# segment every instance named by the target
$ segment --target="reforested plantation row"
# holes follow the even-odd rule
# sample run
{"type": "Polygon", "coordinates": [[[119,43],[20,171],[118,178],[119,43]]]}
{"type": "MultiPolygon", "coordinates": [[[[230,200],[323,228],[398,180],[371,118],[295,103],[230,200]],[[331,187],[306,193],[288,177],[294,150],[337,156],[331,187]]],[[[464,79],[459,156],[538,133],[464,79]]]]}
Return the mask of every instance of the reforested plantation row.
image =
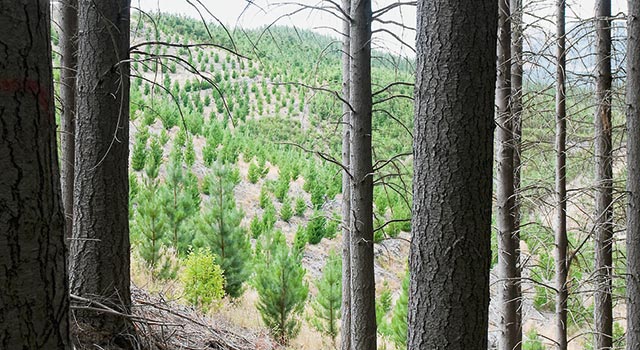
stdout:
{"type": "Polygon", "coordinates": [[[381,4],[367,0],[290,4],[293,14],[321,11],[341,20],[334,37],[276,24],[256,29],[231,28],[202,2],[185,2],[199,17],[142,11],[128,0],[109,2],[66,0],[57,2],[0,0],[0,167],[0,349],[176,349],[180,348],[373,350],[378,349],[639,349],[638,300],[639,251],[638,166],[638,4],[631,0],[623,14],[615,14],[610,0],[598,0],[588,14],[571,2],[514,0],[389,2],[381,4]],[[374,49],[384,34],[401,42],[405,31],[417,34],[409,58],[374,49]],[[417,11],[417,24],[393,17],[408,9],[417,11]]]}

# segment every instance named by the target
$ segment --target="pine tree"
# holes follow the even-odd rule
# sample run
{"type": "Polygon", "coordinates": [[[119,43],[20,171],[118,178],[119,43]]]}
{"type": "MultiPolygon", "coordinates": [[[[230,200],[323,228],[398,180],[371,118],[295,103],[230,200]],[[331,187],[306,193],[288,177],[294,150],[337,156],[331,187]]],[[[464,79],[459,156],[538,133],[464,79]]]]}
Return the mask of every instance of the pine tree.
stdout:
{"type": "Polygon", "coordinates": [[[307,226],[307,235],[310,244],[317,244],[321,241],[325,234],[326,219],[322,213],[317,211],[314,216],[309,222],[307,226]]]}
{"type": "Polygon", "coordinates": [[[307,232],[304,226],[300,225],[298,227],[294,237],[293,249],[294,251],[300,258],[301,259],[304,253],[305,248],[308,241],[307,232]]]}
{"type": "Polygon", "coordinates": [[[146,140],[141,139],[143,138],[136,137],[136,141],[133,148],[131,163],[133,170],[138,171],[142,170],[144,168],[147,154],[146,147],[146,140]]]}
{"type": "Polygon", "coordinates": [[[333,346],[335,346],[335,342],[338,332],[338,320],[341,314],[342,284],[342,264],[341,257],[337,255],[335,251],[331,251],[329,255],[323,271],[322,278],[318,280],[315,285],[318,292],[312,305],[315,317],[310,321],[317,330],[330,338],[333,346]]]}
{"type": "Polygon", "coordinates": [[[240,225],[244,215],[241,210],[237,209],[233,193],[233,183],[229,181],[230,170],[226,167],[220,165],[214,169],[213,180],[210,191],[211,195],[207,210],[202,215],[197,225],[198,230],[194,245],[208,247],[218,257],[217,261],[224,271],[225,283],[225,291],[231,298],[236,298],[242,295],[244,282],[248,277],[249,272],[247,264],[250,254],[250,247],[246,232],[240,225]]]}
{"type": "Polygon", "coordinates": [[[149,157],[146,161],[146,165],[145,170],[146,174],[149,179],[153,180],[157,178],[159,173],[159,169],[162,162],[163,150],[157,138],[153,137],[150,144],[150,150],[149,157]]]}
{"type": "Polygon", "coordinates": [[[185,236],[188,236],[187,231],[182,229],[183,223],[189,216],[194,214],[196,208],[194,207],[190,197],[185,191],[184,186],[184,174],[182,168],[182,163],[172,158],[167,167],[165,185],[162,189],[162,196],[164,204],[164,210],[167,218],[171,233],[171,244],[175,250],[181,253],[185,253],[191,241],[185,236]]]}
{"type": "Polygon", "coordinates": [[[408,321],[408,303],[409,277],[408,270],[402,282],[402,287],[400,295],[395,304],[393,309],[390,323],[386,327],[388,336],[394,343],[398,349],[406,348],[407,341],[408,321]]]}
{"type": "Polygon", "coordinates": [[[251,163],[248,170],[248,179],[250,183],[255,184],[259,180],[261,176],[261,172],[260,169],[256,163],[252,162],[251,163]]]}
{"type": "Polygon", "coordinates": [[[289,221],[293,215],[293,209],[292,209],[290,200],[286,197],[283,202],[283,204],[280,211],[280,216],[283,221],[288,222],[290,222],[289,221]]]}
{"type": "Polygon", "coordinates": [[[159,195],[157,184],[151,182],[138,196],[138,202],[134,216],[134,228],[140,241],[139,250],[142,257],[154,271],[161,259],[161,247],[164,240],[168,238],[169,234],[169,227],[166,215],[163,209],[164,204],[159,195]]]}
{"type": "Polygon", "coordinates": [[[264,226],[262,220],[257,215],[252,218],[252,219],[250,223],[250,230],[252,238],[256,239],[262,234],[264,230],[264,226]]]}
{"type": "Polygon", "coordinates": [[[295,215],[301,217],[305,216],[304,215],[305,210],[306,212],[307,206],[305,200],[301,197],[298,197],[295,204],[295,215]]]}
{"type": "Polygon", "coordinates": [[[261,251],[261,260],[256,267],[255,287],[258,292],[257,308],[265,325],[269,328],[273,336],[280,344],[287,345],[299,332],[301,323],[299,317],[303,310],[308,294],[308,287],[304,280],[305,270],[302,266],[297,254],[290,250],[286,243],[283,233],[278,231],[273,234],[272,240],[265,245],[266,250],[261,251]]]}

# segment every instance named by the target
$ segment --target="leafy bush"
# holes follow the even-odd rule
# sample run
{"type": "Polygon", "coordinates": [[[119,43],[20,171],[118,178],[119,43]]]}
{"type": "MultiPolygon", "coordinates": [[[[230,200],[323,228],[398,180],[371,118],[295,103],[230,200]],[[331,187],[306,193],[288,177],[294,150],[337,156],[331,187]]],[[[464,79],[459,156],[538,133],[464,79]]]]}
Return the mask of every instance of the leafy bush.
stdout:
{"type": "Polygon", "coordinates": [[[185,268],[181,278],[184,285],[184,290],[185,296],[190,303],[204,310],[210,307],[212,303],[221,300],[224,295],[224,279],[222,270],[219,265],[215,264],[215,256],[207,249],[201,249],[190,253],[184,262],[185,268]]]}

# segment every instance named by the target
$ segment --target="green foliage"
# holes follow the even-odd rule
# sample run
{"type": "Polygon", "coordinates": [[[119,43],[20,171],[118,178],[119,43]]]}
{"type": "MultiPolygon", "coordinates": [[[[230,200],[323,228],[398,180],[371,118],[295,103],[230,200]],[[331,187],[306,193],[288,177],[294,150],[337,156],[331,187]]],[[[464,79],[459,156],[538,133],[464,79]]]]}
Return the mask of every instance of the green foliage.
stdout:
{"type": "Polygon", "coordinates": [[[536,330],[535,329],[531,329],[526,335],[526,339],[523,340],[522,349],[525,350],[544,350],[546,349],[542,343],[542,342],[536,330]]]}
{"type": "Polygon", "coordinates": [[[198,230],[194,244],[200,247],[208,247],[218,258],[219,263],[224,272],[225,282],[224,288],[226,293],[233,298],[241,296],[243,292],[243,284],[249,276],[249,268],[247,264],[250,254],[250,247],[247,234],[240,224],[244,216],[241,210],[237,209],[233,193],[233,184],[229,179],[230,170],[223,166],[219,166],[214,170],[213,181],[211,185],[211,193],[210,200],[197,225],[198,230]]]}
{"type": "Polygon", "coordinates": [[[138,244],[140,255],[153,272],[154,277],[158,277],[165,274],[167,266],[159,266],[162,258],[161,248],[169,234],[169,227],[166,215],[163,209],[164,204],[161,198],[158,194],[157,184],[151,183],[138,195],[138,202],[134,216],[133,234],[138,244]]]}
{"type": "Polygon", "coordinates": [[[305,247],[308,242],[307,232],[304,226],[300,225],[297,229],[294,238],[293,246],[293,250],[300,258],[301,259],[304,252],[305,247]]]}
{"type": "Polygon", "coordinates": [[[305,212],[307,208],[306,202],[305,202],[304,198],[300,197],[299,196],[296,200],[295,207],[295,215],[301,217],[303,217],[305,212]]]}
{"type": "Polygon", "coordinates": [[[391,307],[391,292],[385,280],[385,283],[381,291],[379,296],[377,296],[375,301],[376,317],[376,325],[382,325],[384,316],[390,311],[391,307]]]}
{"type": "Polygon", "coordinates": [[[292,209],[290,200],[286,197],[283,202],[283,204],[280,211],[280,216],[283,221],[288,222],[290,222],[289,221],[293,215],[293,209],[292,209]]]}
{"type": "Polygon", "coordinates": [[[312,219],[308,222],[307,227],[307,236],[310,244],[318,244],[322,239],[325,235],[326,219],[322,213],[316,210],[312,219]]]}
{"type": "Polygon", "coordinates": [[[261,256],[261,260],[256,267],[255,287],[258,293],[258,300],[256,306],[261,315],[262,320],[270,331],[275,340],[286,346],[299,332],[301,323],[299,317],[303,310],[308,294],[308,287],[304,280],[305,270],[302,266],[298,257],[287,245],[283,234],[279,231],[274,233],[272,238],[267,240],[265,246],[266,250],[261,256]]]}
{"type": "Polygon", "coordinates": [[[184,285],[184,291],[186,299],[192,304],[205,310],[213,303],[222,299],[224,295],[224,288],[225,283],[221,267],[215,263],[215,257],[208,249],[201,249],[190,253],[184,262],[185,268],[181,278],[184,285]]]}
{"type": "Polygon", "coordinates": [[[196,157],[194,148],[193,143],[193,139],[191,138],[190,137],[186,144],[186,148],[184,154],[184,159],[186,164],[191,167],[195,162],[195,157],[196,157]]]}
{"type": "Polygon", "coordinates": [[[277,200],[282,203],[287,195],[290,185],[288,176],[281,176],[277,182],[275,187],[274,194],[277,200]]]}
{"type": "Polygon", "coordinates": [[[318,292],[312,304],[315,317],[311,319],[311,323],[317,330],[331,339],[333,345],[335,346],[335,342],[338,332],[338,319],[340,319],[342,295],[342,264],[341,257],[334,252],[336,251],[331,251],[329,255],[323,271],[322,277],[316,281],[315,285],[318,292]]]}
{"type": "Polygon", "coordinates": [[[255,184],[260,179],[261,175],[260,169],[258,165],[256,163],[252,162],[251,162],[249,166],[248,173],[248,179],[250,183],[255,184]]]}
{"type": "Polygon", "coordinates": [[[252,238],[257,239],[265,230],[263,222],[257,215],[252,218],[252,219],[250,223],[250,230],[252,238]]]}
{"type": "Polygon", "coordinates": [[[185,253],[190,245],[193,238],[191,232],[183,228],[185,220],[190,216],[197,213],[197,208],[192,201],[192,197],[187,193],[184,184],[184,173],[182,167],[182,163],[172,158],[167,167],[165,182],[162,193],[164,208],[171,232],[171,245],[180,253],[185,253]]]}
{"type": "Polygon", "coordinates": [[[270,201],[269,201],[266,206],[263,215],[262,219],[265,230],[270,230],[274,227],[276,220],[277,222],[276,214],[276,210],[272,202],[270,201]]]}
{"type": "Polygon", "coordinates": [[[155,179],[158,177],[160,165],[162,164],[163,150],[156,136],[151,139],[149,158],[147,160],[145,170],[146,174],[149,179],[155,179]]]}
{"type": "Polygon", "coordinates": [[[131,161],[132,169],[136,171],[141,171],[145,167],[145,163],[147,154],[146,145],[146,140],[140,137],[136,137],[136,141],[135,141],[132,153],[132,157],[131,161]]]}
{"type": "Polygon", "coordinates": [[[398,349],[406,349],[408,325],[408,300],[410,279],[408,270],[402,282],[402,288],[399,296],[393,308],[390,321],[389,323],[384,325],[385,333],[398,349]]]}
{"type": "Polygon", "coordinates": [[[260,208],[264,209],[268,206],[266,205],[272,204],[270,196],[266,188],[263,186],[261,189],[259,197],[259,202],[260,208]]]}

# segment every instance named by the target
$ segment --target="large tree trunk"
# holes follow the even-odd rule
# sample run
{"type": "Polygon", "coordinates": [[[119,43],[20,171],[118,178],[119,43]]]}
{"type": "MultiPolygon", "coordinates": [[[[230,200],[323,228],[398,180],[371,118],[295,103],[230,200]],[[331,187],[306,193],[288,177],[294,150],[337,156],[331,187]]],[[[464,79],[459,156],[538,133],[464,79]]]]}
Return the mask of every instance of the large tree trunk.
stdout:
{"type": "Polygon", "coordinates": [[[556,135],[555,144],[556,158],[555,181],[555,199],[556,203],[555,218],[555,247],[556,299],[555,305],[556,319],[556,341],[559,350],[567,350],[567,300],[568,296],[567,281],[568,274],[567,253],[568,244],[566,226],[566,102],[565,87],[566,75],[565,70],[566,62],[565,39],[565,0],[557,0],[556,8],[557,20],[556,33],[557,37],[556,88],[556,135]]]}
{"type": "MultiPolygon", "coordinates": [[[[341,316],[341,350],[351,350],[351,264],[350,243],[351,211],[350,170],[348,172],[343,170],[342,181],[342,244],[342,293],[341,316]]],[[[344,18],[343,30],[342,53],[342,96],[345,101],[342,108],[343,133],[342,144],[342,163],[345,169],[350,169],[350,148],[351,108],[347,102],[349,101],[350,91],[350,22],[349,18],[344,18]]],[[[343,0],[342,5],[343,11],[349,15],[351,8],[351,0],[343,0]]]]}
{"type": "Polygon", "coordinates": [[[509,0],[499,0],[497,56],[497,82],[496,86],[497,122],[497,188],[496,192],[497,202],[498,252],[498,268],[500,281],[499,288],[499,302],[501,310],[501,329],[500,350],[512,350],[521,348],[521,323],[518,319],[521,302],[520,295],[518,291],[519,284],[518,261],[518,250],[519,244],[515,226],[514,210],[515,206],[514,181],[514,144],[513,121],[511,111],[511,16],[509,0]]]}
{"type": "MultiPolygon", "coordinates": [[[[516,279],[517,283],[516,288],[517,297],[521,306],[522,300],[521,279],[520,234],[521,212],[521,198],[520,194],[521,182],[522,136],[523,88],[523,28],[522,24],[523,14],[523,7],[522,0],[510,0],[512,37],[511,44],[511,113],[513,120],[514,147],[513,154],[514,180],[514,206],[513,210],[514,222],[514,236],[517,243],[516,252],[516,279]]],[[[519,306],[516,311],[517,329],[519,329],[519,340],[522,341],[522,307],[519,306]]]]}
{"type": "MultiPolygon", "coordinates": [[[[124,313],[130,312],[130,274],[128,202],[129,78],[128,52],[129,46],[129,0],[110,2],[83,0],[79,4],[79,53],[77,82],[78,96],[77,104],[74,212],[74,224],[70,258],[71,270],[71,293],[88,298],[94,298],[124,313]]],[[[76,318],[79,322],[99,329],[106,337],[114,338],[129,331],[129,322],[119,317],[86,311],[77,312],[76,318]]]]}
{"type": "Polygon", "coordinates": [[[62,209],[56,140],[56,132],[51,59],[50,26],[50,4],[47,0],[31,1],[1,0],[0,5],[0,21],[3,25],[0,36],[0,141],[0,249],[0,349],[69,349],[68,295],[63,213],[62,209]]]}
{"type": "Polygon", "coordinates": [[[612,84],[611,67],[611,0],[597,0],[596,5],[596,62],[596,103],[595,126],[595,161],[596,165],[595,188],[595,229],[596,281],[597,285],[595,297],[595,349],[610,349],[612,345],[612,330],[613,324],[611,291],[612,285],[612,232],[613,228],[612,191],[613,182],[612,173],[611,84],[612,84]]]}
{"type": "Polygon", "coordinates": [[[629,350],[640,348],[640,1],[628,0],[627,84],[626,88],[627,148],[627,183],[626,187],[628,200],[627,209],[627,230],[626,234],[627,266],[627,307],[626,318],[627,322],[626,345],[629,350]]]}
{"type": "Polygon", "coordinates": [[[371,60],[371,27],[372,15],[371,0],[353,0],[351,5],[350,48],[351,57],[350,74],[350,101],[353,111],[351,115],[351,171],[352,175],[351,188],[351,238],[350,242],[351,266],[351,311],[352,315],[351,330],[351,346],[353,350],[375,350],[377,341],[375,309],[375,289],[373,235],[373,175],[371,142],[372,126],[371,60]]]}
{"type": "Polygon", "coordinates": [[[415,94],[414,158],[412,234],[410,259],[411,279],[409,299],[408,349],[487,349],[492,187],[494,93],[496,74],[497,2],[491,0],[470,2],[459,0],[436,1],[420,0],[417,4],[417,68],[415,94]]]}
{"type": "Polygon", "coordinates": [[[74,141],[75,137],[75,94],[77,63],[77,35],[78,29],[77,6],[77,0],[61,0],[61,33],[60,37],[61,55],[61,72],[60,77],[61,83],[60,92],[62,103],[61,126],[61,174],[62,196],[65,215],[66,233],[67,238],[72,237],[73,211],[73,202],[75,147],[74,141]]]}

